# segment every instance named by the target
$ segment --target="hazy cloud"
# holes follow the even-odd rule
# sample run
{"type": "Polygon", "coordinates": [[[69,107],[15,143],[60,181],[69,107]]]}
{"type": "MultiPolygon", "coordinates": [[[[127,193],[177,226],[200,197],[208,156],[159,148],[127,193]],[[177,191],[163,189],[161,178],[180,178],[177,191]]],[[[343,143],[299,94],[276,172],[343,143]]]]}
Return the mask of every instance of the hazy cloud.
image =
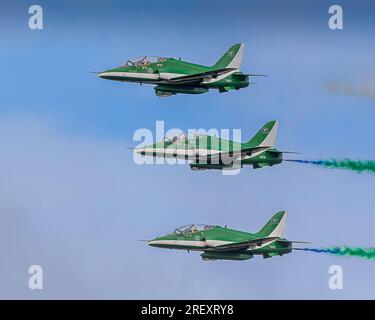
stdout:
{"type": "Polygon", "coordinates": [[[336,83],[332,83],[327,86],[328,91],[332,93],[336,93],[348,95],[353,96],[364,97],[372,99],[375,99],[375,83],[374,85],[370,84],[365,84],[354,86],[356,85],[350,84],[336,83]]]}

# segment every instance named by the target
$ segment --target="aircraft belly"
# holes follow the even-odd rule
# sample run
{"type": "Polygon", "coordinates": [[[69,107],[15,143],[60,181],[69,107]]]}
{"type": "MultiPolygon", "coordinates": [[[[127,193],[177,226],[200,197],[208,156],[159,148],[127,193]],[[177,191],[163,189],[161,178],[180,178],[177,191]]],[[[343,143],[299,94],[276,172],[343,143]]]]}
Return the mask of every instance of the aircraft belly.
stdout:
{"type": "Polygon", "coordinates": [[[143,151],[146,155],[175,158],[181,158],[186,159],[188,157],[192,160],[196,158],[207,161],[209,156],[213,156],[218,155],[222,152],[214,150],[216,151],[202,149],[198,149],[168,148],[145,148],[143,149],[139,149],[139,152],[143,151]]]}
{"type": "Polygon", "coordinates": [[[205,247],[205,241],[191,240],[154,240],[149,242],[149,245],[157,247],[171,248],[178,249],[184,249],[189,248],[189,250],[203,250],[205,247]]]}
{"type": "Polygon", "coordinates": [[[189,157],[194,157],[195,155],[195,154],[194,150],[184,149],[160,149],[159,153],[163,155],[162,156],[169,158],[173,158],[186,159],[187,155],[189,157]]]}
{"type": "Polygon", "coordinates": [[[216,151],[201,149],[195,149],[163,148],[146,148],[142,150],[139,151],[143,151],[148,155],[154,155],[162,157],[173,158],[181,158],[185,159],[187,156],[192,160],[196,158],[199,158],[199,160],[205,160],[207,161],[209,156],[214,156],[218,155],[222,152],[218,150],[216,151]]]}
{"type": "Polygon", "coordinates": [[[158,80],[160,79],[159,74],[149,73],[129,72],[106,72],[101,74],[102,78],[106,79],[106,78],[114,80],[122,80],[127,81],[124,79],[128,79],[130,80],[134,79],[141,80],[158,80]]]}
{"type": "Polygon", "coordinates": [[[194,248],[198,250],[215,250],[215,247],[222,245],[233,243],[231,241],[217,240],[208,240],[204,241],[200,240],[153,240],[148,243],[152,246],[159,247],[163,247],[167,248],[171,247],[175,248],[179,248],[179,247],[183,249],[188,247],[190,248],[194,248]]]}

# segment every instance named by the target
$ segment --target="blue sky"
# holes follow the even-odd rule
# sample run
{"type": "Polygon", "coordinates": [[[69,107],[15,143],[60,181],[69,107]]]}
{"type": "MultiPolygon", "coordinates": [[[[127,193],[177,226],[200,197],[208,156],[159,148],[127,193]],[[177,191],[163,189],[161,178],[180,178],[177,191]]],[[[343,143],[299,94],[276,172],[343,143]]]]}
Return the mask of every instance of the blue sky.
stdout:
{"type": "Polygon", "coordinates": [[[245,140],[267,121],[276,119],[280,122],[277,144],[281,149],[301,151],[304,158],[349,157],[355,159],[375,159],[373,136],[374,98],[329,91],[329,86],[336,85],[375,89],[373,1],[339,1],[344,10],[344,30],[332,31],[327,26],[329,1],[232,1],[230,5],[219,1],[159,2],[143,4],[135,1],[38,1],[44,10],[44,31],[32,31],[27,28],[28,8],[34,1],[7,1],[2,3],[0,38],[1,83],[0,88],[0,249],[3,257],[0,270],[4,276],[0,290],[0,298],[236,298],[241,299],[374,298],[374,262],[297,252],[267,260],[260,258],[241,263],[226,261],[204,264],[198,254],[149,248],[137,240],[165,234],[177,226],[193,222],[224,225],[255,232],[276,211],[284,209],[289,211],[287,238],[312,241],[314,246],[341,245],[374,246],[373,227],[375,221],[373,200],[374,180],[373,175],[329,170],[289,163],[260,170],[244,169],[239,176],[224,176],[219,172],[191,172],[187,166],[136,166],[127,147],[131,145],[133,132],[140,128],[154,129],[156,120],[164,120],[167,128],[241,128],[245,140]],[[256,78],[253,86],[240,91],[221,94],[214,92],[199,96],[180,95],[163,99],[156,97],[151,86],[115,83],[99,79],[88,71],[98,71],[121,64],[125,59],[145,54],[177,57],[203,64],[213,64],[229,46],[242,41],[246,44],[243,72],[270,74],[268,78],[256,78]],[[38,292],[27,289],[28,267],[32,264],[42,265],[44,272],[44,289],[38,292]],[[328,288],[328,267],[334,264],[342,265],[344,272],[344,289],[333,291],[328,288]]]}

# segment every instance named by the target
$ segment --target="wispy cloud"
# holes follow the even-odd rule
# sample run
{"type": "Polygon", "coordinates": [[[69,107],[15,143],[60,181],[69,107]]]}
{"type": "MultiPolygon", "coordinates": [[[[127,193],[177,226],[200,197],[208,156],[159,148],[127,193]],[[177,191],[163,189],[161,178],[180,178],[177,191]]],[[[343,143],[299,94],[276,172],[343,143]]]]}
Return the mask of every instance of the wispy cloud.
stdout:
{"type": "Polygon", "coordinates": [[[375,84],[364,84],[358,85],[339,83],[332,83],[327,86],[327,90],[332,93],[342,94],[346,95],[362,97],[373,99],[375,99],[375,84]]]}

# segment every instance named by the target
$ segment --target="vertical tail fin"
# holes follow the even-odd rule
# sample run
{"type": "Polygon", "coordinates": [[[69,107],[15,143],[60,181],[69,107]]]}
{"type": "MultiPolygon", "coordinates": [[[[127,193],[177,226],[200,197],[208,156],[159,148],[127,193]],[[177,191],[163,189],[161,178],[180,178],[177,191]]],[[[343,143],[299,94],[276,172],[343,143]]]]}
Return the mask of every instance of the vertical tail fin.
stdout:
{"type": "Polygon", "coordinates": [[[226,52],[217,62],[217,63],[212,67],[216,69],[233,68],[239,69],[241,65],[243,54],[244,48],[244,44],[236,44],[229,48],[226,52]]]}
{"type": "Polygon", "coordinates": [[[274,147],[275,143],[278,125],[278,121],[271,121],[267,123],[257,132],[257,134],[247,142],[245,143],[247,148],[248,147],[274,147]]]}
{"type": "Polygon", "coordinates": [[[284,237],[286,221],[287,217],[287,212],[285,211],[281,211],[277,213],[264,225],[264,226],[258,233],[260,236],[265,237],[280,237],[280,238],[284,237]]]}

